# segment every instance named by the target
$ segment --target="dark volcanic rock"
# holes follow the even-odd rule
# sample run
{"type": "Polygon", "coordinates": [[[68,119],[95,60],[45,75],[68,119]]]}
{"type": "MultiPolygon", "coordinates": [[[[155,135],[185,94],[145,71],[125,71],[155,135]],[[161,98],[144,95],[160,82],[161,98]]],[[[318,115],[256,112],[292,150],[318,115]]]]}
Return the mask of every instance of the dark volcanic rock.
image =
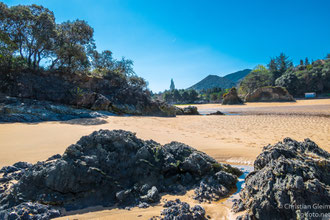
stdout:
{"type": "Polygon", "coordinates": [[[236,88],[231,88],[229,92],[225,94],[224,94],[222,102],[223,105],[228,105],[243,104],[243,102],[239,97],[237,93],[237,92],[236,88]]]}
{"type": "Polygon", "coordinates": [[[259,88],[250,93],[246,95],[245,100],[245,102],[261,102],[266,101],[264,102],[281,101],[295,101],[295,100],[292,95],[290,95],[288,91],[283,87],[274,87],[269,86],[265,87],[259,88]]]}
{"type": "Polygon", "coordinates": [[[3,181],[0,180],[0,182],[6,182],[12,180],[19,180],[24,173],[27,169],[32,167],[32,164],[25,162],[18,162],[10,166],[5,166],[0,169],[0,174],[4,175],[3,176],[3,181]]]}
{"type": "Polygon", "coordinates": [[[214,112],[207,115],[226,115],[224,113],[220,111],[218,111],[214,112]]]}
{"type": "Polygon", "coordinates": [[[22,203],[17,206],[11,208],[7,210],[3,211],[0,210],[0,219],[9,220],[14,219],[35,220],[46,220],[54,218],[59,217],[61,216],[61,212],[58,210],[51,207],[50,206],[36,203],[26,202],[27,203],[22,203]]]}
{"type": "Polygon", "coordinates": [[[329,218],[330,208],[330,154],[318,147],[315,143],[308,139],[303,142],[298,142],[286,137],[283,142],[280,142],[272,146],[270,145],[264,147],[263,151],[257,158],[254,164],[255,171],[249,174],[246,178],[245,188],[241,191],[240,195],[241,201],[237,201],[234,206],[234,210],[239,211],[245,208],[248,212],[246,218],[259,219],[322,219],[322,217],[329,218]]]}
{"type": "Polygon", "coordinates": [[[55,154],[57,155],[54,155],[48,158],[46,161],[49,161],[59,159],[61,158],[61,155],[59,154],[55,154]]]}
{"type": "Polygon", "coordinates": [[[199,115],[199,113],[197,107],[193,106],[190,106],[182,108],[176,107],[175,106],[176,110],[176,115],[199,115]]]}
{"type": "Polygon", "coordinates": [[[112,114],[109,112],[101,112],[93,111],[86,109],[78,109],[70,106],[52,103],[53,102],[41,101],[9,97],[0,98],[0,122],[29,122],[52,121],[64,121],[73,119],[86,118],[92,118],[103,117],[112,114]]]}
{"type": "Polygon", "coordinates": [[[199,115],[199,113],[197,109],[197,107],[193,106],[189,106],[184,108],[183,109],[183,114],[186,115],[199,115]]]}
{"type": "Polygon", "coordinates": [[[168,201],[164,204],[165,209],[161,212],[161,219],[164,220],[174,220],[172,219],[179,220],[206,220],[204,208],[198,205],[191,207],[188,203],[184,202],[182,202],[178,199],[174,200],[168,201]]]}
{"type": "Polygon", "coordinates": [[[175,106],[176,115],[184,115],[183,109],[175,106]]]}
{"type": "Polygon", "coordinates": [[[96,99],[91,108],[93,110],[109,110],[109,107],[111,104],[108,98],[107,98],[101,94],[98,94],[96,97],[96,99]]]}
{"type": "Polygon", "coordinates": [[[175,111],[174,107],[162,102],[152,100],[149,91],[143,89],[129,84],[128,81],[117,76],[109,77],[95,77],[84,75],[63,73],[59,72],[31,72],[27,71],[23,72],[10,74],[0,74],[0,92],[8,96],[13,97],[42,101],[48,101],[59,104],[74,106],[78,108],[85,108],[95,110],[109,111],[118,114],[150,115],[153,116],[175,116],[175,111]]]}
{"type": "Polygon", "coordinates": [[[204,178],[200,183],[199,188],[198,186],[195,190],[195,195],[194,199],[201,201],[199,202],[208,201],[216,201],[222,198],[223,198],[229,194],[229,189],[231,189],[233,184],[236,184],[237,180],[236,176],[223,171],[221,171],[212,176],[204,178]]]}
{"type": "MultiPolygon", "coordinates": [[[[51,206],[55,209],[63,208],[67,210],[74,210],[97,205],[110,206],[117,204],[122,207],[140,206],[145,207],[144,203],[154,203],[160,200],[160,193],[181,193],[199,186],[201,181],[205,181],[215,187],[221,188],[226,187],[227,191],[221,191],[222,195],[212,188],[213,192],[218,195],[217,199],[228,194],[227,192],[235,187],[237,178],[240,174],[239,170],[228,165],[218,163],[213,158],[182,143],[174,142],[162,146],[154,141],[144,141],[137,138],[133,133],[120,130],[100,130],[82,138],[75,144],[68,147],[62,157],[56,156],[44,162],[39,162],[24,169],[17,182],[9,184],[10,179],[5,179],[0,185],[5,190],[0,195],[0,210],[5,213],[25,202],[31,201],[51,206]]],[[[15,173],[18,166],[9,171],[15,173]]]]}

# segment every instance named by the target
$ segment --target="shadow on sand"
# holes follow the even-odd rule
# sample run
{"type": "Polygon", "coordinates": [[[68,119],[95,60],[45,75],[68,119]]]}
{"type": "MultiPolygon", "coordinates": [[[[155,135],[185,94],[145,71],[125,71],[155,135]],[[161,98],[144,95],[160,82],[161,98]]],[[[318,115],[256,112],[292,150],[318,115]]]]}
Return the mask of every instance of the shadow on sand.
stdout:
{"type": "Polygon", "coordinates": [[[99,125],[108,123],[107,121],[101,118],[77,118],[79,119],[74,119],[66,121],[60,121],[61,124],[65,124],[78,125],[90,126],[91,125],[99,125]]]}

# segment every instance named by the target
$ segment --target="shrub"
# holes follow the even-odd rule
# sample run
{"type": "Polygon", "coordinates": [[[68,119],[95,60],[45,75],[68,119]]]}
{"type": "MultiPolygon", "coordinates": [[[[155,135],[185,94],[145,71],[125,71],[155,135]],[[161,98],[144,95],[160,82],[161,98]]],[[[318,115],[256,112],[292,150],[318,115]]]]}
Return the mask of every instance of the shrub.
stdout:
{"type": "Polygon", "coordinates": [[[258,66],[254,68],[254,70],[245,77],[240,84],[239,93],[244,95],[253,91],[258,88],[271,85],[272,83],[272,75],[268,69],[262,65],[258,65],[258,66]]]}

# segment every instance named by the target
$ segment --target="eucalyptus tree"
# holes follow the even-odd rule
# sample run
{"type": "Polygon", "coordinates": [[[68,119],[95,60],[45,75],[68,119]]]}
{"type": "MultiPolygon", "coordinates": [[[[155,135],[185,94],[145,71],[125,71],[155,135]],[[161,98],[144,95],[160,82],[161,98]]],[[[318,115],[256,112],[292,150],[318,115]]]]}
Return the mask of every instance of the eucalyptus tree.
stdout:
{"type": "Polygon", "coordinates": [[[94,31],[92,27],[88,25],[86,21],[81,20],[77,20],[72,22],[68,21],[57,25],[56,29],[57,33],[57,36],[55,40],[55,46],[53,52],[54,54],[52,62],[51,67],[52,68],[56,67],[61,68],[65,67],[72,72],[74,72],[77,70],[83,70],[87,69],[90,65],[90,60],[88,54],[88,50],[94,47],[94,42],[93,35],[94,31]]]}
{"type": "Polygon", "coordinates": [[[110,50],[106,50],[101,53],[95,50],[93,50],[91,51],[92,61],[92,67],[98,70],[106,69],[109,70],[114,70],[114,69],[116,65],[115,62],[117,61],[112,57],[112,53],[110,50]]]}
{"type": "Polygon", "coordinates": [[[2,38],[3,37],[7,38],[8,42],[15,47],[16,51],[15,51],[22,59],[26,60],[28,66],[35,69],[39,68],[41,60],[50,56],[54,43],[56,34],[55,29],[55,18],[53,12],[42,6],[34,5],[25,6],[23,5],[13,6],[9,8],[1,4],[1,10],[6,12],[1,14],[1,26],[0,24],[2,38]]]}

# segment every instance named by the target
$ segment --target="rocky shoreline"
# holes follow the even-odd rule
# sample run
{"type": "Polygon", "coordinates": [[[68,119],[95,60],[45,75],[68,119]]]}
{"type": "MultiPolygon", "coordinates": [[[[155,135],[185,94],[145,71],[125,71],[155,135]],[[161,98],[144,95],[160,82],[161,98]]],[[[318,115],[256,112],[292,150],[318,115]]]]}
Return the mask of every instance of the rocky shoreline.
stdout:
{"type": "MultiPolygon", "coordinates": [[[[108,116],[121,115],[135,115],[126,113],[118,112],[114,113],[108,110],[95,110],[84,108],[77,106],[73,106],[60,104],[48,101],[42,101],[23,98],[19,98],[6,96],[0,94],[0,123],[2,122],[6,123],[17,122],[33,123],[45,121],[66,121],[74,119],[82,119],[103,118],[108,116]]],[[[179,115],[199,115],[197,108],[193,106],[189,106],[181,109],[177,107],[173,106],[174,112],[172,116],[179,115]]]]}
{"type": "Polygon", "coordinates": [[[102,118],[107,116],[114,115],[114,114],[107,111],[95,111],[87,109],[77,108],[70,106],[52,103],[53,102],[33,100],[10,97],[3,96],[5,97],[0,98],[0,122],[23,122],[32,123],[44,121],[64,121],[81,118],[102,118]]]}
{"type": "Polygon", "coordinates": [[[330,154],[319,147],[312,141],[306,138],[304,142],[298,142],[289,138],[285,138],[282,142],[264,147],[263,151],[257,158],[254,163],[254,171],[247,176],[244,189],[240,193],[240,199],[233,205],[233,211],[238,212],[246,210],[246,214],[237,218],[238,220],[243,219],[322,219],[322,217],[328,218],[330,213],[330,154]]]}
{"type": "Polygon", "coordinates": [[[95,111],[104,111],[116,114],[145,115],[150,116],[156,116],[171,117],[175,116],[175,107],[162,102],[152,99],[149,91],[130,84],[125,80],[119,77],[108,78],[93,76],[74,74],[69,74],[64,72],[52,71],[29,71],[25,71],[12,73],[0,74],[0,80],[2,83],[0,86],[0,96],[8,96],[31,101],[36,100],[42,102],[50,102],[54,105],[64,105],[73,107],[79,109],[87,109],[95,111]]]}
{"type": "Polygon", "coordinates": [[[176,142],[161,145],[153,141],[144,141],[136,137],[134,133],[121,130],[100,130],[81,138],[77,143],[69,146],[63,155],[55,155],[45,161],[34,164],[20,162],[0,169],[0,219],[47,219],[62,216],[69,212],[95,206],[116,207],[129,210],[134,207],[146,208],[160,203],[162,194],[183,195],[188,191],[193,193],[192,199],[202,204],[193,206],[175,199],[164,203],[164,210],[152,219],[207,219],[203,204],[219,200],[232,194],[235,189],[239,191],[244,184],[238,198],[233,194],[228,201],[234,200],[233,211],[239,213],[237,219],[319,219],[308,215],[323,216],[330,213],[330,175],[330,154],[318,147],[315,143],[308,139],[301,143],[288,138],[276,144],[264,147],[263,151],[254,162],[254,171],[250,172],[243,181],[240,169],[224,164],[219,163],[207,155],[184,144],[176,142]]]}
{"type": "Polygon", "coordinates": [[[18,219],[24,216],[34,216],[26,219],[48,219],[55,216],[60,216],[63,209],[67,211],[81,209],[86,207],[100,205],[108,207],[115,205],[125,208],[136,206],[143,206],[159,202],[161,193],[183,194],[187,190],[195,189],[195,199],[212,201],[228,196],[230,191],[234,188],[241,171],[229,165],[219,163],[207,155],[181,143],[173,142],[163,146],[153,141],[144,141],[137,138],[133,133],[120,130],[102,130],[91,133],[91,135],[82,137],[76,144],[69,146],[63,155],[57,155],[43,162],[32,164],[21,162],[1,169],[2,177],[0,181],[0,218],[7,218],[18,219]]]}

